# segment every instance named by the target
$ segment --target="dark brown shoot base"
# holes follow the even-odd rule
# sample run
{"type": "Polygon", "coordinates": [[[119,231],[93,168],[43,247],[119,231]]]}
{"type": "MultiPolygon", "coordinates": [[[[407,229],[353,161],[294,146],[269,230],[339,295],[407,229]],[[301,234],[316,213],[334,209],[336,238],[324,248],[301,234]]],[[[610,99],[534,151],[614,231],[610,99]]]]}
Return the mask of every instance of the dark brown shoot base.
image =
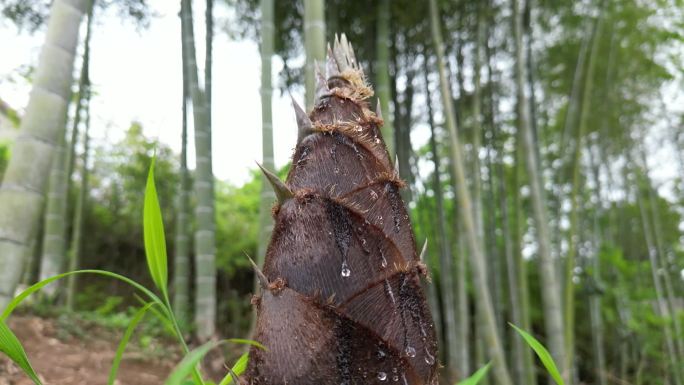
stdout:
{"type": "Polygon", "coordinates": [[[263,270],[266,280],[261,296],[256,301],[258,319],[254,338],[269,350],[251,349],[246,383],[256,385],[375,384],[428,385],[437,384],[437,348],[432,318],[420,285],[420,276],[424,269],[417,252],[409,218],[398,191],[403,185],[388,156],[380,131],[382,120],[379,111],[371,112],[367,102],[372,93],[344,35],[328,50],[327,77],[319,73],[315,107],[309,116],[295,105],[300,133],[290,172],[284,184],[268,174],[279,199],[274,209],[275,227],[263,270]]]}

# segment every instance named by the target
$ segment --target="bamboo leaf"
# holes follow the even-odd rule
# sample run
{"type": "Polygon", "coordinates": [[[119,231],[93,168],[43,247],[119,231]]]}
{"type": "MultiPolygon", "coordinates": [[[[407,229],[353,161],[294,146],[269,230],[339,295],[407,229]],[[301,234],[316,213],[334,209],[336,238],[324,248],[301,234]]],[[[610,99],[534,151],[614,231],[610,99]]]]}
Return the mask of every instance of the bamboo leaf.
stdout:
{"type": "Polygon", "coordinates": [[[168,377],[164,384],[167,385],[181,385],[196,367],[199,362],[208,352],[226,341],[211,341],[204,344],[188,353],[168,377]]]}
{"type": "Polygon", "coordinates": [[[75,274],[82,274],[86,273],[99,274],[117,279],[127,283],[139,290],[149,297],[151,301],[158,303],[164,308],[163,303],[158,296],[140,284],[124,276],[107,271],[99,270],[78,270],[57,275],[43,280],[29,287],[11,300],[0,316],[0,321],[6,320],[16,307],[25,299],[42,288],[51,283],[62,278],[75,274]]]}
{"type": "Polygon", "coordinates": [[[149,302],[137,311],[132,318],[119,344],[113,361],[108,380],[108,385],[113,385],[126,347],[135,329],[150,308],[156,304],[155,302],[149,302]]]}
{"type": "Polygon", "coordinates": [[[166,244],[162,216],[154,180],[154,157],[149,169],[144,199],[143,220],[143,228],[145,249],[148,267],[153,280],[158,289],[167,297],[167,261],[166,244]]]}
{"type": "Polygon", "coordinates": [[[548,351],[538,340],[528,333],[521,329],[511,323],[508,324],[515,329],[523,338],[528,345],[533,349],[550,375],[558,385],[564,385],[564,382],[552,357],[548,351]]]}
{"type": "Polygon", "coordinates": [[[227,340],[229,342],[237,344],[242,344],[254,346],[260,349],[265,350],[269,350],[265,346],[258,342],[253,340],[242,339],[236,338],[232,338],[227,340]]]}
{"type": "Polygon", "coordinates": [[[40,385],[42,384],[30,363],[23,347],[20,342],[4,321],[0,321],[0,352],[4,353],[23,370],[25,374],[31,378],[35,384],[40,385]]]}
{"type": "Polygon", "coordinates": [[[488,372],[492,364],[491,361],[484,366],[477,370],[474,374],[467,378],[457,383],[457,385],[477,385],[484,377],[488,372]]]}
{"type": "Polygon", "coordinates": [[[233,374],[238,376],[242,374],[246,370],[249,358],[249,353],[244,353],[235,363],[231,369],[219,384],[220,385],[227,385],[233,382],[233,374]]]}

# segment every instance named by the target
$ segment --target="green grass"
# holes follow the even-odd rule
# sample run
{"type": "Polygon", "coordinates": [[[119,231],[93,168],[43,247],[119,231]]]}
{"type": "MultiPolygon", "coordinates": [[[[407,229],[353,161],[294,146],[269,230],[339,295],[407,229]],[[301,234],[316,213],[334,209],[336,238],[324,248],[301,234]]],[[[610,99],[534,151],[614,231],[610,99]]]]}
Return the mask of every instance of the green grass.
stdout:
{"type": "MultiPolygon", "coordinates": [[[[549,374],[558,385],[565,385],[556,364],[547,349],[535,338],[527,332],[510,323],[509,324],[524,340],[530,348],[532,348],[546,369],[549,374]]],[[[457,383],[456,385],[477,385],[485,376],[488,372],[492,364],[491,362],[481,368],[469,377],[457,383]]]]}
{"type": "MultiPolygon", "coordinates": [[[[108,384],[114,384],[124,352],[135,330],[148,312],[154,315],[175,337],[185,352],[185,356],[164,383],[169,385],[178,384],[210,385],[214,383],[204,381],[199,370],[199,361],[212,349],[226,343],[249,344],[265,350],[262,345],[252,341],[240,339],[233,339],[208,343],[190,351],[171,307],[168,292],[168,265],[164,227],[154,179],[154,159],[150,165],[144,199],[143,222],[143,229],[146,258],[149,271],[156,288],[161,295],[157,295],[154,291],[124,276],[112,272],[100,270],[83,270],[68,272],[48,278],[29,287],[12,300],[0,315],[0,351],[6,355],[22,369],[24,373],[38,385],[43,385],[32,367],[21,343],[7,325],[6,320],[24,300],[50,283],[75,274],[97,274],[120,280],[129,284],[139,292],[142,305],[132,316],[117,349],[109,374],[108,384]]],[[[246,353],[236,363],[220,383],[222,385],[229,384],[246,369],[248,358],[246,353]]]]}

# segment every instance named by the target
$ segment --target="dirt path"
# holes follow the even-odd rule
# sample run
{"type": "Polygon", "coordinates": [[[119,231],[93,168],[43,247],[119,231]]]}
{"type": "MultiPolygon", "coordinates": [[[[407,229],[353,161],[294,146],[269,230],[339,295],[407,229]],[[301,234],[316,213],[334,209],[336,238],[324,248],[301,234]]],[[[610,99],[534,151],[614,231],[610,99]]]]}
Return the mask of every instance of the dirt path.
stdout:
{"type": "MultiPolygon", "coordinates": [[[[46,385],[106,385],[112,360],[123,331],[112,332],[99,329],[87,330],[88,338],[69,337],[62,339],[58,338],[57,328],[54,320],[25,315],[11,317],[9,325],[22,343],[34,368],[46,385]]],[[[117,385],[161,385],[179,359],[178,351],[170,350],[167,356],[162,359],[152,359],[130,345],[122,362],[116,382],[117,385]]],[[[4,356],[0,354],[0,385],[32,385],[31,381],[12,363],[4,356]]]]}

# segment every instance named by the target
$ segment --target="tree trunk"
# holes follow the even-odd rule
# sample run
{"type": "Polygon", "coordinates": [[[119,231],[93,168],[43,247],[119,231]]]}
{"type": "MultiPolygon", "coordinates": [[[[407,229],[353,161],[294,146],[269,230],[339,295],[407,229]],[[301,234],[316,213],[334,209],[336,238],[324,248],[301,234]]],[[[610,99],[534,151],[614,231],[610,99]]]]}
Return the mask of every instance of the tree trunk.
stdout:
{"type": "Polygon", "coordinates": [[[457,315],[457,340],[459,341],[457,353],[458,365],[458,372],[462,378],[471,373],[471,344],[472,340],[471,329],[471,310],[469,305],[468,284],[468,254],[462,222],[461,218],[456,218],[456,229],[458,250],[457,254],[455,275],[456,277],[456,293],[457,315]]]}
{"type": "MultiPolygon", "coordinates": [[[[275,170],[273,140],[272,103],[272,69],[271,62],[274,49],[275,30],[274,21],[274,0],[261,0],[261,43],[260,47],[261,55],[261,90],[262,140],[262,165],[269,170],[275,170]]],[[[256,260],[259,266],[263,266],[266,250],[271,238],[273,228],[272,209],[276,196],[265,175],[262,174],[260,197],[259,228],[256,260]]],[[[254,311],[251,318],[250,333],[255,329],[256,315],[254,311]]],[[[256,294],[259,286],[258,276],[254,276],[254,291],[256,294]]]]}
{"type": "MultiPolygon", "coordinates": [[[[81,120],[82,105],[85,99],[86,84],[88,80],[90,45],[93,5],[94,0],[89,4],[86,34],[84,45],[84,51],[80,76],[78,93],[70,142],[65,142],[64,135],[60,137],[60,144],[55,154],[49,182],[49,190],[46,208],[40,265],[39,279],[43,280],[63,272],[66,260],[66,242],[68,222],[67,220],[69,191],[71,183],[76,144],[81,120]]],[[[61,281],[57,281],[45,287],[44,291],[49,297],[53,297],[61,281]]]]}
{"type": "Polygon", "coordinates": [[[524,91],[524,83],[525,59],[523,55],[522,28],[522,23],[518,0],[512,0],[516,59],[515,63],[515,71],[517,99],[518,128],[522,135],[529,179],[531,197],[538,241],[538,249],[540,273],[543,288],[542,292],[543,306],[547,339],[546,343],[555,361],[560,364],[564,379],[570,384],[569,372],[564,365],[565,361],[564,352],[563,316],[561,305],[561,293],[559,288],[555,266],[550,254],[550,241],[547,218],[546,207],[540,181],[540,174],[539,165],[534,146],[534,142],[529,122],[529,109],[524,91]]]}
{"type": "Polygon", "coordinates": [[[13,146],[13,150],[0,187],[0,264],[3,268],[0,274],[0,308],[4,308],[14,295],[14,291],[20,279],[25,263],[26,249],[35,233],[41,216],[47,182],[55,150],[64,134],[67,107],[70,100],[74,61],[81,19],[86,9],[87,0],[55,0],[51,7],[51,14],[44,43],[34,78],[34,83],[25,115],[21,121],[20,132],[13,146]]]}
{"type": "Polygon", "coordinates": [[[471,264],[476,292],[479,298],[477,302],[479,310],[482,315],[484,334],[489,355],[494,363],[492,369],[499,384],[506,385],[513,384],[506,364],[502,343],[497,331],[492,300],[489,290],[485,261],[481,246],[477,236],[473,214],[470,194],[465,183],[465,170],[461,145],[458,136],[449,84],[447,78],[444,54],[444,48],[441,34],[438,9],[436,0],[430,0],[430,9],[432,36],[438,63],[441,91],[447,126],[449,131],[451,158],[451,164],[456,180],[454,181],[460,208],[459,212],[463,221],[471,256],[471,264]]]}
{"type": "MultiPolygon", "coordinates": [[[[89,169],[88,171],[89,153],[90,106],[91,91],[88,71],[87,69],[85,74],[84,89],[84,109],[85,117],[83,139],[83,146],[81,176],[81,185],[74,212],[73,229],[69,251],[69,271],[74,271],[78,269],[80,265],[80,257],[82,249],[82,237],[85,208],[87,204],[89,169]]],[[[66,303],[66,308],[72,311],[75,309],[75,302],[77,279],[77,275],[69,275],[68,280],[66,303]]],[[[83,64],[88,66],[88,61],[83,64]]]]}
{"type": "Polygon", "coordinates": [[[204,91],[206,99],[207,121],[207,126],[211,132],[212,122],[212,84],[213,50],[214,28],[214,18],[213,14],[214,0],[206,0],[205,13],[205,57],[204,80],[204,91]]]}
{"type": "Polygon", "coordinates": [[[456,309],[455,286],[450,272],[454,271],[452,263],[453,259],[449,240],[446,229],[447,225],[444,208],[439,159],[433,116],[432,102],[428,76],[429,70],[426,59],[424,65],[424,80],[426,88],[426,103],[428,110],[428,122],[431,130],[430,147],[434,167],[432,184],[435,197],[437,220],[437,226],[440,248],[440,278],[443,308],[443,315],[445,322],[445,332],[446,336],[445,347],[445,365],[448,373],[447,380],[453,383],[459,377],[467,376],[467,373],[458,373],[458,345],[465,342],[458,339],[458,323],[456,319],[456,309]]]}
{"type": "Polygon", "coordinates": [[[392,122],[392,115],[390,109],[390,102],[391,98],[390,89],[389,61],[390,49],[389,42],[393,40],[390,37],[390,25],[391,9],[389,0],[379,0],[378,8],[376,54],[376,69],[375,74],[376,80],[375,89],[383,115],[384,124],[382,128],[382,133],[391,159],[394,157],[394,128],[392,122]]]}
{"type": "Polygon", "coordinates": [[[182,126],[179,182],[178,186],[176,224],[173,286],[174,290],[174,312],[183,326],[189,326],[190,320],[190,287],[191,273],[190,250],[190,204],[189,199],[190,177],[187,165],[187,136],[188,108],[190,94],[186,60],[187,56],[187,47],[181,30],[182,59],[182,126]]]}
{"type": "Polygon", "coordinates": [[[306,59],[305,70],[305,79],[306,107],[307,111],[312,109],[314,103],[316,84],[314,65],[315,60],[322,66],[324,65],[325,53],[325,28],[324,7],[325,5],[323,0],[304,0],[304,35],[306,59]]]}
{"type": "MultiPolygon", "coordinates": [[[[530,294],[527,269],[527,265],[522,253],[523,245],[523,235],[525,231],[525,218],[523,215],[523,209],[520,189],[522,185],[524,167],[522,157],[523,151],[522,132],[518,131],[516,135],[514,151],[514,173],[512,186],[513,194],[513,207],[514,209],[512,226],[513,232],[512,236],[514,248],[514,263],[517,268],[517,275],[520,288],[520,300],[521,304],[520,311],[521,321],[522,327],[526,330],[531,330],[530,299],[530,294]]],[[[537,378],[535,371],[534,362],[531,349],[526,348],[522,345],[523,370],[521,384],[529,384],[533,385],[537,384],[537,378]]],[[[523,341],[521,336],[514,336],[514,344],[522,344],[523,341]]]]}
{"type": "Polygon", "coordinates": [[[216,303],[215,227],[214,200],[211,142],[211,132],[208,123],[208,112],[205,92],[199,87],[194,39],[191,0],[182,0],[182,6],[181,13],[183,34],[186,47],[186,63],[193,108],[195,139],[196,165],[194,188],[197,201],[195,211],[196,227],[194,243],[195,247],[195,266],[196,270],[195,295],[195,321],[198,339],[205,342],[215,334],[216,303]]]}
{"type": "Polygon", "coordinates": [[[574,337],[575,318],[574,273],[577,248],[579,235],[577,230],[579,209],[578,198],[581,183],[581,152],[583,145],[583,139],[587,130],[589,112],[591,107],[591,98],[593,86],[596,60],[598,52],[603,17],[601,8],[592,33],[592,40],[584,82],[581,101],[579,123],[576,133],[572,170],[572,188],[570,198],[570,226],[567,237],[568,249],[565,270],[565,298],[564,302],[565,310],[565,367],[569,369],[574,368],[575,364],[574,359],[574,337]]]}
{"type": "MultiPolygon", "coordinates": [[[[516,258],[513,249],[513,240],[511,234],[511,227],[509,211],[509,204],[503,160],[503,145],[497,145],[499,133],[498,125],[492,120],[492,145],[499,156],[496,165],[496,176],[498,180],[498,201],[501,212],[501,228],[503,236],[504,257],[510,304],[509,310],[511,322],[525,328],[523,318],[523,302],[520,297],[527,295],[527,291],[523,292],[520,282],[522,280],[519,271],[524,261],[516,258]]],[[[524,347],[522,339],[515,335],[512,339],[512,351],[510,356],[513,363],[514,376],[516,383],[531,385],[525,364],[525,355],[529,353],[528,349],[524,347]]],[[[495,204],[494,198],[490,203],[495,204]]],[[[494,100],[489,100],[492,105],[494,100]]],[[[504,287],[501,282],[499,287],[504,287]]],[[[489,179],[493,181],[493,176],[489,179]]]]}
{"type": "MultiPolygon", "coordinates": [[[[272,76],[271,63],[274,47],[275,30],[274,23],[274,0],[261,0],[262,21],[261,36],[261,61],[262,65],[261,80],[262,144],[262,165],[269,170],[275,170],[273,147],[272,100],[272,76]]],[[[276,196],[267,179],[263,175],[260,203],[259,239],[257,260],[261,267],[265,252],[271,235],[273,222],[271,216],[271,208],[276,196]]],[[[257,279],[254,284],[259,284],[257,279]]]]}
{"type": "MultiPolygon", "coordinates": [[[[590,279],[595,289],[590,293],[589,302],[590,321],[594,366],[596,376],[598,385],[606,385],[606,380],[605,355],[603,343],[604,339],[603,328],[603,321],[601,313],[601,297],[602,293],[597,289],[601,287],[600,261],[599,257],[603,238],[599,219],[603,214],[601,188],[601,183],[599,173],[599,167],[594,155],[594,151],[590,149],[589,153],[590,157],[592,176],[595,189],[596,202],[593,220],[593,249],[594,254],[591,260],[591,272],[590,279]]],[[[595,147],[599,147],[597,142],[595,147]]]]}
{"type": "MultiPolygon", "coordinates": [[[[640,191],[642,186],[637,177],[637,202],[639,207],[643,229],[648,251],[648,255],[656,294],[657,304],[657,312],[660,317],[669,318],[673,315],[669,312],[669,306],[667,302],[659,275],[660,268],[657,255],[657,249],[654,242],[652,233],[651,222],[643,199],[645,199],[640,191]]],[[[670,360],[670,367],[675,385],[682,385],[682,380],[680,376],[681,369],[679,366],[675,342],[674,343],[672,329],[668,321],[663,324],[663,338],[664,338],[668,356],[670,360]]]]}
{"type": "Polygon", "coordinates": [[[669,312],[672,316],[672,323],[674,334],[675,348],[679,357],[684,358],[684,342],[681,329],[681,324],[679,318],[677,317],[676,298],[670,275],[671,274],[662,238],[662,232],[660,216],[656,198],[656,193],[651,180],[644,147],[643,142],[638,145],[640,154],[647,191],[647,197],[652,213],[650,217],[652,220],[654,237],[653,238],[657,252],[658,262],[663,272],[664,293],[669,312]]]}

